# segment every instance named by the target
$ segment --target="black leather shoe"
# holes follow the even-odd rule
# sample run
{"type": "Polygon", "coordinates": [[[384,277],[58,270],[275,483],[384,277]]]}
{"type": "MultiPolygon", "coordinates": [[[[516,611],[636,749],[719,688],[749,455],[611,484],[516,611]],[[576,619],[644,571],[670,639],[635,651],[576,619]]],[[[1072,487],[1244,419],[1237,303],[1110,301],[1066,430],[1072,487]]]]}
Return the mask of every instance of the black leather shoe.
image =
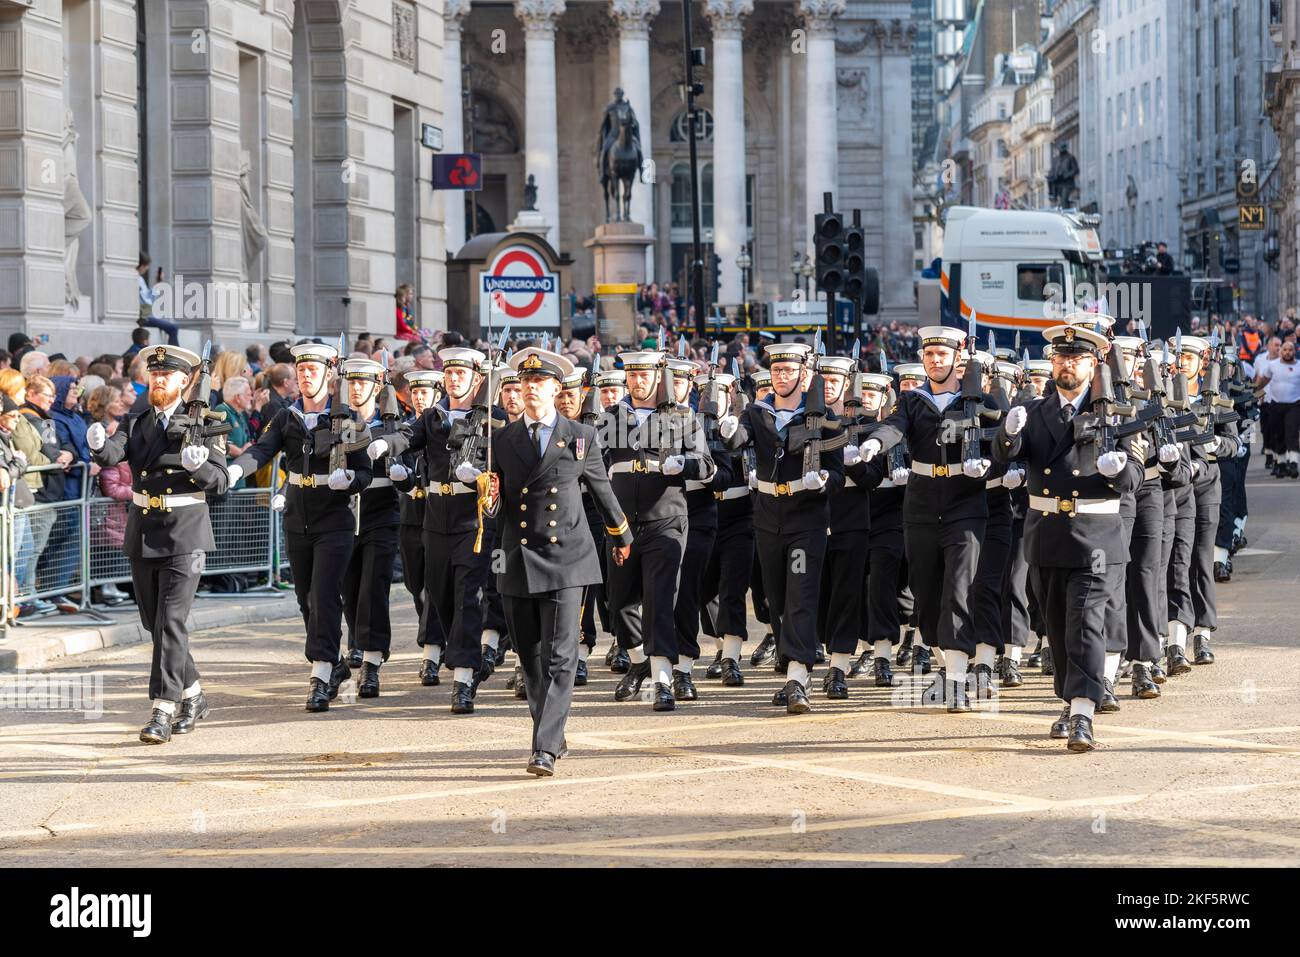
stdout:
{"type": "Polygon", "coordinates": [[[474,677],[473,687],[475,689],[491,677],[499,660],[497,651],[484,644],[481,648],[481,664],[474,677]]]}
{"type": "Polygon", "coordinates": [[[1101,700],[1096,709],[1100,713],[1113,713],[1120,711],[1120,704],[1115,693],[1113,684],[1110,680],[1103,677],[1103,691],[1101,700]]]}
{"type": "Polygon", "coordinates": [[[323,712],[329,710],[329,703],[333,696],[329,691],[329,683],[316,677],[311,677],[310,692],[304,709],[309,712],[323,712]]]}
{"type": "Polygon", "coordinates": [[[811,711],[810,701],[805,688],[797,681],[790,679],[785,685],[783,689],[787,714],[794,715],[805,714],[811,711]]]}
{"type": "Polygon", "coordinates": [[[575,687],[585,686],[588,681],[588,673],[587,662],[583,660],[579,660],[576,665],[574,683],[575,687]]]}
{"type": "Polygon", "coordinates": [[[632,666],[628,652],[620,647],[616,651],[610,666],[611,672],[617,674],[627,674],[630,670],[632,666]]]}
{"type": "Polygon", "coordinates": [[[1231,581],[1231,571],[1227,564],[1220,562],[1215,562],[1213,566],[1213,575],[1215,583],[1225,583],[1231,581]]]}
{"type": "Polygon", "coordinates": [[[844,700],[848,698],[848,688],[843,671],[836,667],[831,667],[823,680],[823,690],[827,698],[833,700],[844,700]]]}
{"type": "Polygon", "coordinates": [[[209,715],[210,709],[203,693],[199,693],[182,701],[178,714],[171,724],[172,734],[184,734],[193,731],[198,720],[205,718],[209,715]]]}
{"type": "Polygon", "coordinates": [[[1151,677],[1149,667],[1145,662],[1135,662],[1132,669],[1131,678],[1131,693],[1133,697],[1143,699],[1153,699],[1160,697],[1160,689],[1151,677]]]}
{"type": "Polygon", "coordinates": [[[676,701],[694,701],[698,699],[698,693],[693,681],[692,675],[674,670],[672,676],[672,692],[676,701]]]}
{"type": "Polygon", "coordinates": [[[786,675],[788,669],[789,659],[777,655],[773,660],[773,670],[775,674],[782,675],[786,675]]]}
{"type": "Polygon", "coordinates": [[[526,769],[527,773],[542,777],[549,777],[554,775],[555,757],[546,752],[540,751],[534,751],[531,756],[526,769]]]}
{"type": "MultiPolygon", "coordinates": [[[[967,681],[972,680],[974,676],[968,675],[967,680],[959,681],[945,679],[945,694],[947,698],[947,712],[952,713],[966,713],[972,710],[970,702],[967,681]]],[[[991,669],[984,667],[991,673],[991,669]]]]}
{"type": "Polygon", "coordinates": [[[1041,674],[1045,676],[1052,676],[1056,673],[1050,647],[1044,647],[1041,652],[1041,674]]]}
{"type": "Polygon", "coordinates": [[[1033,652],[1028,657],[1026,661],[1027,667],[1036,668],[1041,667],[1041,661],[1042,641],[1040,638],[1033,652]]]}
{"type": "Polygon", "coordinates": [[[775,639],[772,633],[768,632],[754,651],[751,656],[750,660],[752,666],[759,667],[767,661],[775,657],[776,644],[775,639]]]}
{"type": "Polygon", "coordinates": [[[424,659],[421,663],[419,671],[419,679],[422,686],[431,687],[439,685],[440,679],[438,674],[439,668],[438,663],[428,659],[424,659]]]}
{"type": "Polygon", "coordinates": [[[743,675],[737,663],[734,659],[723,659],[721,663],[721,676],[723,687],[739,687],[744,685],[744,680],[743,675]]]}
{"type": "Polygon", "coordinates": [[[611,643],[610,647],[607,651],[604,658],[604,662],[607,667],[612,665],[615,656],[618,649],[617,641],[611,643]]]}
{"type": "Polygon", "coordinates": [[[1150,676],[1153,682],[1159,685],[1165,683],[1167,679],[1167,675],[1158,660],[1149,663],[1150,676]]]}
{"type": "Polygon", "coordinates": [[[1077,714],[1070,717],[1067,746],[1070,751],[1077,752],[1093,751],[1096,747],[1092,732],[1092,718],[1082,714],[1077,714]]]}
{"type": "Polygon", "coordinates": [[[873,665],[874,685],[877,687],[893,687],[895,682],[889,659],[887,658],[874,658],[873,665]]]}
{"type": "Polygon", "coordinates": [[[816,649],[815,656],[815,664],[822,664],[826,663],[826,655],[823,647],[819,645],[816,649]]]}
{"type": "Polygon", "coordinates": [[[471,685],[464,682],[454,681],[451,708],[452,714],[474,714],[474,693],[471,685]]]}
{"type": "Polygon", "coordinates": [[[341,659],[333,668],[328,684],[328,694],[331,701],[337,697],[341,685],[349,679],[351,675],[347,660],[341,659]]]}
{"type": "Polygon", "coordinates": [[[1210,648],[1210,641],[1208,636],[1198,635],[1194,637],[1194,658],[1193,663],[1196,665],[1206,665],[1214,663],[1215,657],[1210,648]]]}
{"type": "Polygon", "coordinates": [[[653,710],[657,712],[675,711],[676,700],[674,696],[672,686],[659,682],[654,683],[653,710]]]}
{"type": "Polygon", "coordinates": [[[358,697],[363,698],[378,698],[380,693],[379,667],[364,661],[361,668],[361,675],[358,685],[358,697]]]}
{"type": "Polygon", "coordinates": [[[706,670],[704,675],[706,679],[717,679],[721,677],[722,673],[722,651],[718,650],[712,662],[706,670]]]}
{"type": "Polygon", "coordinates": [[[1015,661],[1009,657],[1004,656],[1002,660],[1002,665],[1000,677],[1000,683],[1002,688],[1016,688],[1023,685],[1023,677],[1015,661]]]}
{"type": "Polygon", "coordinates": [[[914,646],[913,650],[912,665],[912,670],[915,674],[919,668],[919,673],[923,675],[930,674],[932,670],[933,653],[928,647],[922,646],[914,646]]]}
{"type": "Polygon", "coordinates": [[[1192,667],[1181,646],[1170,644],[1165,655],[1167,659],[1166,670],[1170,677],[1183,675],[1190,672],[1192,667]]]}
{"type": "Polygon", "coordinates": [[[514,686],[514,697],[519,700],[527,700],[527,692],[526,681],[521,666],[517,665],[513,676],[514,686]]]}
{"type": "Polygon", "coordinates": [[[1070,711],[1069,705],[1066,703],[1059,718],[1052,723],[1049,736],[1053,739],[1066,739],[1069,735],[1070,711]]]}
{"type": "Polygon", "coordinates": [[[913,652],[914,644],[913,631],[909,629],[906,633],[903,641],[896,654],[895,661],[896,666],[902,669],[906,669],[910,667],[913,659],[913,652]]]}
{"type": "Polygon", "coordinates": [[[640,691],[641,686],[650,673],[650,663],[648,659],[638,664],[633,664],[615,688],[614,696],[616,701],[626,701],[636,696],[640,691]]]}
{"type": "Polygon", "coordinates": [[[1292,462],[1288,464],[1289,471],[1288,474],[1290,478],[1295,479],[1300,478],[1300,463],[1292,462]]]}
{"type": "Polygon", "coordinates": [[[358,647],[350,650],[345,660],[347,667],[351,670],[356,670],[360,668],[363,663],[363,652],[358,647]]]}
{"type": "Polygon", "coordinates": [[[787,703],[786,687],[782,685],[774,694],[771,702],[773,706],[784,707],[787,703]]]}
{"type": "Polygon", "coordinates": [[[994,676],[992,668],[985,664],[976,664],[971,671],[970,682],[974,689],[976,700],[992,700],[995,696],[995,687],[994,676]]]}
{"type": "Polygon", "coordinates": [[[848,672],[847,677],[852,678],[860,677],[870,667],[873,656],[872,652],[869,650],[863,652],[852,664],[848,672]]]}
{"type": "Polygon", "coordinates": [[[140,741],[147,744],[163,744],[169,742],[173,732],[170,714],[160,709],[153,709],[149,721],[140,732],[139,737],[140,741]]]}

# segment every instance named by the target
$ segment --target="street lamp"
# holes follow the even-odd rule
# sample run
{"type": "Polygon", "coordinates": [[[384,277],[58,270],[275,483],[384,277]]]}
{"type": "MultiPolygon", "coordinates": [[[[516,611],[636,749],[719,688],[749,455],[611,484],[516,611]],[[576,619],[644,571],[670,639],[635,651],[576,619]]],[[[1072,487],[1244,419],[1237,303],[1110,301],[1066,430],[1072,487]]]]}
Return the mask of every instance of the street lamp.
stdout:
{"type": "Polygon", "coordinates": [[[798,290],[800,285],[800,281],[803,259],[803,255],[796,250],[794,253],[790,266],[793,277],[793,289],[798,290]]]}
{"type": "Polygon", "coordinates": [[[802,275],[804,278],[804,295],[805,299],[809,299],[809,294],[810,284],[815,273],[815,268],[810,256],[805,254],[804,261],[801,268],[802,275]]]}
{"type": "Polygon", "coordinates": [[[752,265],[752,260],[745,245],[735,261],[742,274],[742,312],[745,317],[747,328],[749,324],[749,313],[747,301],[749,271],[752,265]]]}

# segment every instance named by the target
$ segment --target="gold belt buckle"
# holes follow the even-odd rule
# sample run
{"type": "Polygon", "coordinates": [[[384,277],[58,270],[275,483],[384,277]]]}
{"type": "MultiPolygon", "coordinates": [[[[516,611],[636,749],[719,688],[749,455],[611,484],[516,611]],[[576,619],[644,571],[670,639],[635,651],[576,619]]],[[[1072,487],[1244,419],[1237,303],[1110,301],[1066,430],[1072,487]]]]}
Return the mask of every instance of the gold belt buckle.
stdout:
{"type": "Polygon", "coordinates": [[[164,500],[162,495],[154,496],[149,496],[148,504],[150,508],[162,509],[164,500]]]}
{"type": "Polygon", "coordinates": [[[724,501],[724,492],[714,492],[714,496],[717,501],[724,501]]]}
{"type": "Polygon", "coordinates": [[[793,493],[790,488],[789,483],[783,482],[776,485],[776,492],[778,496],[791,496],[793,493]]]}
{"type": "Polygon", "coordinates": [[[932,473],[933,477],[948,477],[949,473],[949,467],[946,465],[936,465],[932,467],[932,473]]]}
{"type": "Polygon", "coordinates": [[[301,487],[306,488],[310,488],[315,487],[315,479],[314,475],[303,475],[301,478],[301,487]]]}
{"type": "Polygon", "coordinates": [[[1074,502],[1069,499],[1058,499],[1058,507],[1059,511],[1066,514],[1070,514],[1074,509],[1074,502]]]}
{"type": "Polygon", "coordinates": [[[441,494],[445,496],[452,494],[452,485],[449,483],[441,483],[440,488],[441,494]]]}
{"type": "Polygon", "coordinates": [[[423,499],[427,494],[425,488],[417,488],[413,490],[413,498],[418,499],[423,499]]]}
{"type": "Polygon", "coordinates": [[[632,461],[632,469],[633,473],[647,473],[648,470],[644,462],[638,459],[632,461]]]}

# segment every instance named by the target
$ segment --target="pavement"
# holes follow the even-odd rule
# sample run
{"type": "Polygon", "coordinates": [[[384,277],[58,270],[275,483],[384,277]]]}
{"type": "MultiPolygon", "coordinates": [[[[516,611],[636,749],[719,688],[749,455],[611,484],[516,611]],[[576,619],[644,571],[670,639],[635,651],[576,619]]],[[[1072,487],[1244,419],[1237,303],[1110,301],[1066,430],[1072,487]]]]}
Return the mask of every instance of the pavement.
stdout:
{"type": "Polygon", "coordinates": [[[307,673],[300,620],[226,623],[196,632],[192,645],[213,711],[195,733],[154,748],[136,740],[147,715],[148,644],[118,645],[49,661],[41,673],[0,678],[0,863],[9,866],[338,866],[772,865],[1293,866],[1300,864],[1300,715],[1300,631],[1296,623],[1300,484],[1268,479],[1251,466],[1249,547],[1237,556],[1234,581],[1221,587],[1217,663],[1166,683],[1159,701],[1133,700],[1121,682],[1121,712],[1097,717],[1098,751],[1076,756],[1046,734],[1059,709],[1048,679],[1028,668],[1024,687],[1002,693],[994,709],[961,716],[918,706],[919,687],[876,689],[864,678],[852,680],[849,701],[826,701],[815,674],[812,714],[793,718],[769,704],[781,678],[747,666],[745,687],[726,690],[695,671],[701,700],[658,715],[643,701],[615,703],[601,636],[588,686],[576,689],[565,757],[550,780],[525,775],[530,733],[527,706],[505,689],[502,670],[480,689],[474,716],[449,714],[450,675],[436,689],[419,686],[411,604],[400,588],[393,591],[395,641],[379,700],[357,700],[350,682],[328,714],[306,714],[307,673]],[[61,711],[12,700],[22,683],[65,695],[61,711]]]}

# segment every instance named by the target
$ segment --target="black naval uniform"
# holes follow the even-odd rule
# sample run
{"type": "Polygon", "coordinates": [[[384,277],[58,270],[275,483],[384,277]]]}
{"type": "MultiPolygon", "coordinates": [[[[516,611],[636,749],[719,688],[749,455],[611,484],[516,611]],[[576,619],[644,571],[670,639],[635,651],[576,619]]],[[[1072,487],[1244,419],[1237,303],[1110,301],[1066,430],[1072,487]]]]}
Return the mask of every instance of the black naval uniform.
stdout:
{"type": "Polygon", "coordinates": [[[255,443],[234,461],[245,475],[255,472],[281,452],[290,478],[286,489],[283,525],[297,599],[306,629],[305,657],[313,663],[334,663],[336,680],[339,673],[343,602],[343,580],[354,546],[356,519],[350,498],[369,486],[373,469],[364,449],[347,453],[346,468],[354,473],[347,490],[332,490],[328,485],[329,453],[324,440],[331,430],[330,403],[316,415],[315,429],[309,429],[301,398],[276,413],[255,443]],[[322,437],[318,455],[308,443],[309,434],[322,437]]]}
{"type": "Polygon", "coordinates": [[[719,473],[726,473],[726,485],[715,485],[712,494],[717,504],[717,535],[704,572],[701,590],[701,622],[703,633],[720,641],[728,636],[741,639],[742,643],[748,638],[745,593],[750,583],[754,560],[753,495],[749,488],[744,453],[715,452],[714,457],[719,466],[719,473]]]}
{"type": "MultiPolygon", "coordinates": [[[[826,484],[819,490],[803,490],[804,449],[790,439],[790,430],[804,424],[804,403],[801,395],[800,404],[784,427],[778,429],[775,408],[770,397],[749,404],[741,415],[737,429],[727,441],[733,451],[753,443],[758,484],[753,509],[756,548],[777,647],[778,660],[801,663],[811,669],[817,654],[817,618],[821,582],[827,547],[831,497],[845,486],[842,448],[818,453],[818,471],[827,473],[826,484]]],[[[822,439],[834,437],[837,419],[828,411],[822,439]]]]}
{"type": "MultiPolygon", "coordinates": [[[[1219,509],[1222,496],[1218,460],[1233,458],[1241,447],[1236,422],[1214,423],[1215,441],[1192,445],[1195,513],[1189,580],[1194,614],[1194,627],[1212,632],[1217,629],[1216,588],[1213,574],[1214,546],[1219,523],[1219,509]]],[[[1194,409],[1212,416],[1217,414],[1204,395],[1192,399],[1194,409]]]]}
{"type": "Polygon", "coordinates": [[[1026,424],[1016,436],[1008,436],[1004,420],[992,450],[1000,462],[1023,460],[1027,467],[1026,483],[1030,508],[1025,522],[1024,549],[1045,614],[1047,633],[1055,665],[1054,691],[1065,702],[1084,697],[1099,705],[1102,699],[1105,664],[1105,622],[1109,566],[1129,561],[1118,504],[1121,494],[1135,490],[1143,480],[1143,467],[1131,454],[1118,476],[1108,479],[1097,471],[1094,443],[1076,445],[1071,421],[1079,406],[1072,403],[1069,413],[1063,413],[1059,394],[1054,393],[1028,404],[1026,424]]]}
{"type": "MultiPolygon", "coordinates": [[[[904,544],[903,510],[908,479],[897,485],[891,475],[896,453],[877,454],[868,464],[869,507],[870,511],[869,523],[868,560],[863,600],[866,642],[873,646],[878,642],[886,641],[893,645],[899,642],[903,622],[900,601],[900,584],[906,582],[906,562],[904,544]]],[[[911,469],[904,455],[900,464],[911,469]]]]}
{"type": "MultiPolygon", "coordinates": [[[[863,632],[863,584],[867,576],[870,529],[870,491],[879,480],[868,463],[859,458],[852,465],[844,464],[844,485],[830,496],[826,554],[822,570],[818,622],[818,637],[828,654],[854,655],[863,632]]],[[[870,437],[871,430],[864,433],[861,442],[870,437]]],[[[858,424],[859,420],[846,422],[846,427],[858,424]]]]}
{"type": "MultiPolygon", "coordinates": [[[[134,499],[129,503],[123,549],[131,563],[132,581],[143,627],[149,631],[154,645],[148,692],[153,700],[182,702],[184,691],[199,681],[199,674],[189,650],[186,621],[203,569],[203,554],[216,548],[205,497],[225,494],[229,484],[224,436],[212,436],[205,441],[210,458],[191,473],[181,465],[182,436],[169,437],[159,421],[159,413],[147,405],[145,411],[128,413],[117,430],[93,456],[98,465],[111,468],[124,460],[131,466],[134,499]],[[171,501],[173,496],[189,501],[171,501]]],[[[176,405],[171,414],[184,413],[183,403],[176,405]]]]}
{"type": "MultiPolygon", "coordinates": [[[[392,636],[389,597],[398,545],[401,517],[398,492],[388,475],[389,455],[373,462],[371,483],[359,495],[356,538],[344,581],[344,611],[349,633],[349,650],[380,652],[386,662],[390,652],[392,636]]],[[[372,435],[381,438],[382,418],[376,414],[369,424],[372,435]]]]}
{"type": "Polygon", "coordinates": [[[580,478],[603,516],[610,544],[633,545],[633,536],[605,472],[595,428],[568,419],[554,411],[555,423],[543,456],[531,440],[526,416],[493,433],[493,470],[502,478],[497,512],[505,564],[497,579],[511,634],[527,686],[527,699],[533,722],[532,750],[558,757],[565,751],[564,730],[570,705],[576,667],[580,605],[583,589],[601,581],[600,557],[589,532],[579,482],[580,478]]]}
{"type": "Polygon", "coordinates": [[[688,506],[685,491],[686,481],[711,481],[715,470],[704,433],[693,418],[678,417],[675,424],[660,424],[666,415],[654,410],[639,427],[630,397],[625,397],[602,414],[597,426],[598,435],[617,437],[603,452],[614,494],[630,525],[637,544],[626,563],[608,566],[607,594],[618,643],[624,650],[641,646],[646,657],[663,657],[676,664],[679,654],[676,624],[674,615],[678,581],[688,533],[688,506]],[[660,471],[661,452],[664,459],[673,454],[685,454],[684,472],[669,477],[660,471]],[[681,449],[658,449],[655,442],[668,437],[675,444],[674,428],[681,439],[681,449]]]}
{"type": "MultiPolygon", "coordinates": [[[[693,660],[700,657],[699,637],[702,623],[703,584],[711,555],[715,548],[719,527],[719,512],[716,494],[731,484],[731,456],[718,454],[709,450],[716,470],[709,481],[689,480],[684,484],[688,513],[688,530],[674,606],[674,618],[677,630],[679,657],[693,660]]],[[[702,429],[703,425],[697,417],[697,425],[702,429]]]]}
{"type": "Polygon", "coordinates": [[[403,583],[412,596],[417,613],[417,645],[422,648],[431,644],[445,649],[445,638],[437,615],[425,598],[426,561],[423,540],[423,532],[427,486],[425,457],[406,452],[400,458],[400,462],[407,470],[407,478],[393,483],[399,494],[400,504],[399,545],[403,570],[403,583]]]}
{"type": "Polygon", "coordinates": [[[1164,541],[1166,524],[1166,482],[1172,487],[1186,484],[1190,479],[1190,467],[1184,455],[1168,464],[1159,461],[1159,444],[1156,435],[1148,431],[1150,450],[1144,466],[1144,479],[1133,497],[1134,516],[1131,529],[1125,583],[1127,610],[1127,644],[1124,657],[1133,662],[1151,662],[1159,659],[1168,619],[1165,603],[1166,558],[1164,541]]]}
{"type": "MultiPolygon", "coordinates": [[[[449,440],[456,420],[445,397],[412,424],[409,439],[402,436],[390,441],[390,451],[423,453],[429,484],[426,489],[423,543],[425,554],[425,598],[438,616],[446,637],[446,665],[450,668],[470,668],[477,677],[482,666],[481,639],[484,616],[483,600],[491,564],[494,521],[485,516],[482,543],[479,553],[472,552],[478,528],[477,484],[463,484],[455,477],[455,469],[466,460],[463,447],[449,448],[449,440]]],[[[507,420],[503,410],[493,407],[493,431],[505,427],[507,420]]],[[[486,469],[486,450],[468,464],[480,471],[486,469]]]]}

